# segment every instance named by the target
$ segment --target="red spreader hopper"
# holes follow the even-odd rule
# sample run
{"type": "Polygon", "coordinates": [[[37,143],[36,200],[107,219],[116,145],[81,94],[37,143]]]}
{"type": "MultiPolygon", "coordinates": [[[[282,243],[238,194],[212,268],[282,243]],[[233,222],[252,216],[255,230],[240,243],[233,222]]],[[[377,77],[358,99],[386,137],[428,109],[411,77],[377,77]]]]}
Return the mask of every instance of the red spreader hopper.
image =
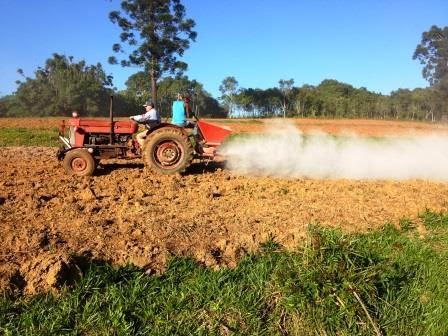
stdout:
{"type": "Polygon", "coordinates": [[[225,126],[221,126],[201,120],[197,122],[198,130],[200,134],[204,141],[202,148],[201,155],[208,156],[212,157],[216,155],[216,151],[217,147],[221,145],[222,143],[232,132],[230,128],[225,126]]]}

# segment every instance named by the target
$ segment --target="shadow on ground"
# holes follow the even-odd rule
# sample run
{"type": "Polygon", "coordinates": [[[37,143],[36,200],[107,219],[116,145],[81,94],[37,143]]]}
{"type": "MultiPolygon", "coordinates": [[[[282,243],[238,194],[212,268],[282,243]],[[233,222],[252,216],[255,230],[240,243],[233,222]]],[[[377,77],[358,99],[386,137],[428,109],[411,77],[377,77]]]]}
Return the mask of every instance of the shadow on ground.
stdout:
{"type": "MultiPolygon", "coordinates": [[[[124,169],[143,170],[145,167],[143,163],[137,162],[106,162],[100,164],[97,168],[94,174],[96,176],[100,176],[109,175],[112,171],[124,169]]],[[[202,162],[194,162],[187,169],[183,175],[199,175],[207,173],[213,173],[219,170],[224,170],[226,165],[225,161],[218,162],[212,161],[208,162],[200,161],[202,162]]]]}

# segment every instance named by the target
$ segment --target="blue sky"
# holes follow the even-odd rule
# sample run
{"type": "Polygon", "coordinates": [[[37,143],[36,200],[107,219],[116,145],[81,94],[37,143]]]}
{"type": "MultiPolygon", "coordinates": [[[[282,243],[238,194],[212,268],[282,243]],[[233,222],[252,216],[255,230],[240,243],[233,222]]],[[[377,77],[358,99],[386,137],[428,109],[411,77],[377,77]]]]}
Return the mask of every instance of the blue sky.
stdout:
{"type": "MultiPolygon", "coordinates": [[[[388,94],[393,90],[400,88],[426,87],[427,83],[421,76],[422,65],[412,59],[413,51],[421,39],[421,34],[433,25],[448,26],[448,0],[409,1],[399,0],[313,0],[304,1],[282,0],[183,0],[188,16],[196,21],[197,40],[185,54],[183,60],[189,64],[188,76],[204,84],[205,89],[217,97],[221,81],[227,76],[235,76],[241,87],[264,88],[277,86],[279,79],[294,78],[296,86],[307,84],[317,85],[324,79],[334,79],[377,92],[388,94]]],[[[90,64],[102,63],[107,73],[113,75],[115,87],[123,89],[127,77],[140,69],[108,65],[107,58],[114,54],[111,49],[113,43],[117,42],[120,30],[108,20],[108,13],[119,8],[119,0],[0,0],[0,96],[16,91],[15,81],[21,77],[15,71],[21,67],[27,76],[32,76],[35,69],[43,64],[54,52],[74,56],[76,60],[84,59],[90,64]]]]}

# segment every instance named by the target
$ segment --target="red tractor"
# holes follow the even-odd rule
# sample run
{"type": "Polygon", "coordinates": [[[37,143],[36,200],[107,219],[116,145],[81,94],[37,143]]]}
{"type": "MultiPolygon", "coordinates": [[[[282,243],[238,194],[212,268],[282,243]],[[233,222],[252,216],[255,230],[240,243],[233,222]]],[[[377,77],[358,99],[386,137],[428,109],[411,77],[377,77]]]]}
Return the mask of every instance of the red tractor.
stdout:
{"type": "Polygon", "coordinates": [[[212,160],[217,154],[217,149],[223,141],[232,132],[229,128],[198,120],[194,124],[191,130],[167,123],[162,123],[149,131],[142,149],[133,136],[138,131],[138,124],[134,121],[114,121],[112,100],[111,100],[109,120],[80,118],[75,115],[67,121],[63,120],[60,126],[59,137],[62,143],[57,155],[67,173],[72,175],[87,176],[92,175],[101,159],[129,159],[142,158],[147,168],[151,171],[162,174],[172,174],[184,172],[190,165],[194,158],[212,160]]]}

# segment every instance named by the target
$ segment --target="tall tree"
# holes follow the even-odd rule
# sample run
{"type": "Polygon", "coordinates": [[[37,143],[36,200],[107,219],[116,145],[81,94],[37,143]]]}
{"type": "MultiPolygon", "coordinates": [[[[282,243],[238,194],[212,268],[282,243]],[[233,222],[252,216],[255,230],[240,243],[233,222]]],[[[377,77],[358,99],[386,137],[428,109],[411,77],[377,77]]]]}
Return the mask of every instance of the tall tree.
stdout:
{"type": "MultiPolygon", "coordinates": [[[[153,102],[157,104],[157,83],[164,73],[179,75],[187,69],[187,63],[178,60],[190,46],[190,41],[195,41],[197,34],[193,29],[196,23],[191,19],[186,18],[186,10],[179,0],[122,0],[121,5],[122,12],[113,10],[109,15],[110,20],[121,28],[120,40],[135,49],[119,62],[123,66],[135,66],[143,68],[150,81],[153,102]]],[[[119,53],[125,52],[121,44],[116,42],[113,46],[113,51],[119,53]]],[[[118,60],[113,55],[109,59],[110,64],[117,64],[118,60]]]]}
{"type": "Polygon", "coordinates": [[[238,90],[238,82],[235,77],[231,76],[227,76],[229,77],[224,78],[219,88],[219,89],[221,93],[222,94],[221,99],[228,110],[228,115],[232,117],[232,111],[235,100],[235,95],[237,94],[238,90]]]}
{"type": "Polygon", "coordinates": [[[423,32],[421,43],[417,46],[412,59],[418,59],[424,66],[422,73],[424,78],[429,81],[430,85],[436,85],[444,81],[448,81],[448,27],[440,28],[436,26],[432,26],[428,32],[423,32]]]}
{"type": "Polygon", "coordinates": [[[285,119],[286,115],[287,103],[293,87],[294,83],[294,79],[285,80],[281,79],[280,81],[279,79],[279,86],[281,93],[282,91],[283,99],[282,107],[283,111],[283,116],[285,119]]]}
{"type": "Polygon", "coordinates": [[[431,88],[431,95],[434,101],[433,102],[430,114],[433,122],[436,119],[443,118],[448,112],[447,108],[448,102],[448,27],[440,28],[434,25],[429,31],[422,34],[422,42],[417,46],[412,59],[418,59],[424,66],[422,73],[424,78],[429,81],[431,88]],[[439,114],[441,116],[435,116],[435,113],[439,114]]]}

